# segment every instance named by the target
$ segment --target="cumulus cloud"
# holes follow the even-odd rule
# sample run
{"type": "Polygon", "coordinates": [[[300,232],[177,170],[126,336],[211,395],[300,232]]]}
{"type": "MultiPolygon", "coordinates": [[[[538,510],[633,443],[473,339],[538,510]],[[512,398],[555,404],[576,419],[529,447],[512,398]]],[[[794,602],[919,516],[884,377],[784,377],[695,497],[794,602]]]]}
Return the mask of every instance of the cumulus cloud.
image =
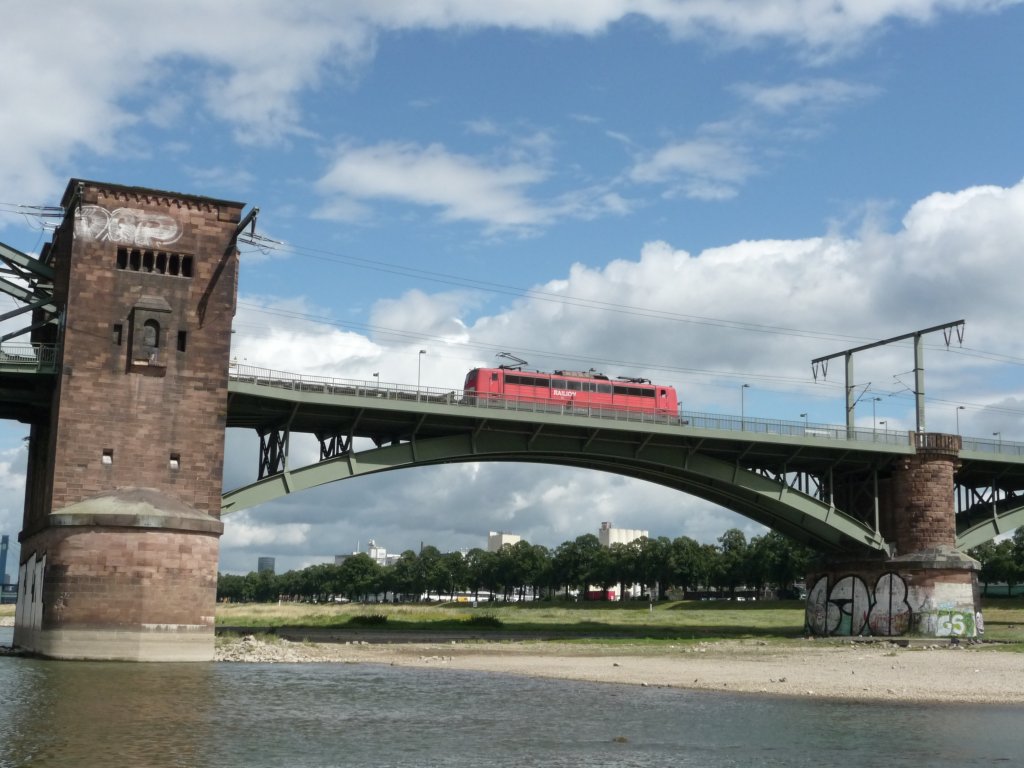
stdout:
{"type": "Polygon", "coordinates": [[[381,354],[381,348],[362,334],[345,330],[322,319],[329,319],[329,312],[300,298],[281,299],[276,298],[241,296],[233,328],[232,359],[240,363],[285,371],[300,371],[316,375],[356,375],[361,372],[364,379],[381,354]]]}
{"type": "MultiPolygon", "coordinates": [[[[692,254],[663,242],[648,242],[636,259],[620,259],[601,266],[576,265],[565,275],[514,301],[505,311],[467,321],[468,337],[479,346],[523,352],[533,365],[548,367],[601,365],[616,374],[656,376],[685,385],[690,405],[712,409],[723,406],[705,382],[755,376],[769,389],[811,389],[809,360],[848,348],[966,317],[969,347],[929,356],[929,394],[956,399],[965,395],[946,389],[957,377],[976,375],[984,390],[1003,396],[1005,384],[992,376],[993,358],[972,350],[998,351],[1002,359],[1023,357],[1022,342],[1005,320],[1013,311],[1016,284],[1004,278],[1016,270],[1016,244],[1024,234],[1024,183],[1009,187],[981,187],[927,196],[909,209],[897,231],[883,232],[872,226],[850,234],[832,233],[806,239],[745,241],[692,254]]],[[[860,356],[857,379],[894,396],[905,396],[913,361],[906,344],[860,356]]],[[[930,348],[943,350],[942,335],[927,339],[930,348]]],[[[841,371],[833,367],[831,382],[841,384],[841,371]]],[[[382,312],[375,322],[386,326],[390,318],[382,312]]]]}

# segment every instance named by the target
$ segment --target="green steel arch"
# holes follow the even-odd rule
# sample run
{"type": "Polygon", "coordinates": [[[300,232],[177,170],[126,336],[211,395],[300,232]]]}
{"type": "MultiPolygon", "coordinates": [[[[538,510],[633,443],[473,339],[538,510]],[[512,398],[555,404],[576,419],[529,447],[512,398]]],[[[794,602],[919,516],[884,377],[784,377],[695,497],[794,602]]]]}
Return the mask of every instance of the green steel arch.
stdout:
{"type": "Polygon", "coordinates": [[[1011,533],[1017,528],[1024,525],[1024,497],[1017,496],[998,504],[997,509],[993,515],[958,532],[956,545],[958,550],[965,551],[989,541],[1001,535],[1011,533]]]}
{"type": "Polygon", "coordinates": [[[280,498],[286,495],[341,480],[407,467],[483,461],[512,461],[560,465],[604,471],[653,482],[708,500],[825,551],[848,551],[852,549],[887,551],[882,536],[857,520],[811,496],[790,488],[784,481],[774,480],[731,463],[679,447],[655,446],[640,450],[628,445],[599,439],[582,443],[573,437],[482,432],[475,435],[462,434],[430,438],[340,455],[306,467],[281,472],[223,495],[222,514],[227,514],[280,498]]]}

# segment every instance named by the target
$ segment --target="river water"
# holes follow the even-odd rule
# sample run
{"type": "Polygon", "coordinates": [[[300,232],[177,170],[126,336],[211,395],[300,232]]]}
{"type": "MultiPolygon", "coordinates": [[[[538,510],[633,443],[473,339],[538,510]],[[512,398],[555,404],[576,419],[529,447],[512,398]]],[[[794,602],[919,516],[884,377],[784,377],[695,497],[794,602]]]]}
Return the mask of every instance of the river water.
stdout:
{"type": "MultiPolygon", "coordinates": [[[[96,766],[250,768],[254,767],[325,768],[332,766],[575,767],[724,766],[887,766],[1013,766],[1024,761],[1024,707],[861,704],[545,680],[443,669],[424,670],[374,665],[326,664],[148,664],[40,661],[0,655],[0,767],[96,766]]],[[[0,644],[10,642],[10,629],[0,631],[0,644]]]]}

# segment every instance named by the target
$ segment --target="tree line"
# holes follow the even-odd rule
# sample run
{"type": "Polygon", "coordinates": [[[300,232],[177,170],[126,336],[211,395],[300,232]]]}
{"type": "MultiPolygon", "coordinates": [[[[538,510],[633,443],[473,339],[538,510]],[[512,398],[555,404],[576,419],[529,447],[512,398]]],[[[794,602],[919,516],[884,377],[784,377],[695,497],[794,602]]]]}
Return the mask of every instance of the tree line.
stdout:
{"type": "Polygon", "coordinates": [[[602,595],[618,585],[619,600],[625,598],[626,587],[641,584],[645,599],[664,599],[670,590],[685,592],[714,591],[732,596],[740,587],[760,593],[769,588],[786,590],[803,577],[814,552],[773,531],[748,541],[740,529],[729,529],[713,544],[701,544],[689,537],[642,538],[630,543],[603,547],[595,534],[585,534],[552,549],[522,541],[493,553],[476,547],[466,552],[441,553],[435,546],[424,546],[420,552],[405,550],[393,564],[381,566],[364,553],[354,554],[339,564],[319,564],[277,575],[269,572],[255,572],[243,575],[218,574],[218,599],[248,602],[272,602],[283,596],[304,600],[325,600],[332,595],[355,601],[375,600],[387,595],[404,600],[455,598],[458,592],[508,601],[524,598],[527,593],[544,598],[586,594],[591,587],[598,587],[602,595]]]}
{"type": "Polygon", "coordinates": [[[989,585],[996,584],[1005,585],[1007,595],[1012,594],[1013,588],[1024,583],[1024,528],[1017,528],[1012,537],[999,542],[990,541],[969,550],[969,554],[981,564],[979,579],[985,586],[987,593],[989,585]]]}

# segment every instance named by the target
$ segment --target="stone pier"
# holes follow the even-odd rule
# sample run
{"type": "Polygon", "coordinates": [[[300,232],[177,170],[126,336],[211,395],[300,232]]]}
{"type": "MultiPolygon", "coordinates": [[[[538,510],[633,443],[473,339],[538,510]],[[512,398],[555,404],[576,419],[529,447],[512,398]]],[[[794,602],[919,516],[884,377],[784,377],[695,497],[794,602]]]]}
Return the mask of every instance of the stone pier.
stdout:
{"type": "Polygon", "coordinates": [[[960,436],[928,433],[913,435],[917,450],[913,456],[901,458],[888,468],[879,484],[877,499],[881,532],[892,548],[890,556],[873,559],[836,557],[817,564],[808,576],[806,619],[808,631],[818,635],[855,636],[918,636],[942,638],[974,638],[983,630],[977,576],[978,562],[956,550],[954,479],[960,445],[960,436]]]}
{"type": "Polygon", "coordinates": [[[47,420],[31,426],[14,645],[42,656],[67,659],[212,660],[224,440],[231,327],[235,306],[238,256],[235,243],[242,207],[241,203],[72,179],[62,201],[67,217],[39,259],[54,267],[53,301],[64,309],[60,324],[36,329],[32,341],[59,345],[59,365],[47,420]]]}

